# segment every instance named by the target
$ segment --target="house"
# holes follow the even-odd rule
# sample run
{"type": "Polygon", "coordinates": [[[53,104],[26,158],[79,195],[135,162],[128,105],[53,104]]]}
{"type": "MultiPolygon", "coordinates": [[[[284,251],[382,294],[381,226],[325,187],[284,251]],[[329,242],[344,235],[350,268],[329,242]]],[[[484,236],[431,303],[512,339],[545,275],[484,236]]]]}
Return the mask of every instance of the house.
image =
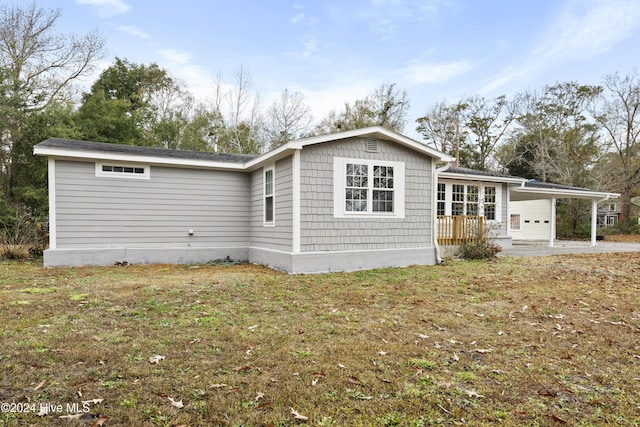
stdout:
{"type": "Polygon", "coordinates": [[[453,158],[381,126],[292,141],[259,157],[160,149],[48,138],[34,148],[35,154],[49,157],[50,248],[44,254],[45,266],[106,265],[119,261],[134,263],[198,263],[226,257],[267,265],[290,272],[316,272],[435,263],[434,236],[433,185],[437,168],[448,165],[453,158]]]}
{"type": "MultiPolygon", "coordinates": [[[[292,273],[337,271],[436,263],[440,258],[440,244],[455,244],[461,235],[488,223],[501,246],[511,245],[510,204],[512,198],[554,198],[520,178],[450,167],[453,158],[402,135],[378,126],[291,141],[265,154],[253,156],[160,149],[51,138],[35,146],[34,154],[48,157],[50,244],[44,255],[44,266],[110,265],[116,262],[143,263],[200,263],[228,257],[266,265],[292,273]]],[[[602,192],[589,197],[603,198],[602,192]]]]}
{"type": "Polygon", "coordinates": [[[614,200],[610,201],[607,201],[599,205],[598,212],[598,225],[601,227],[608,228],[615,227],[618,223],[619,218],[621,211],[619,202],[614,200]]]}

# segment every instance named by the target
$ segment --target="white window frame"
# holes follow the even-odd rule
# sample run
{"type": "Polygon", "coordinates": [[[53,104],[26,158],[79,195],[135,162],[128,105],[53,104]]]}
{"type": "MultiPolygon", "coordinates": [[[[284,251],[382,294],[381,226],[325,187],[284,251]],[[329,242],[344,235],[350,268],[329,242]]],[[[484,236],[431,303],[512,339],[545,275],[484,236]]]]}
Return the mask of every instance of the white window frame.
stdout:
{"type": "Polygon", "coordinates": [[[333,166],[334,216],[336,218],[404,218],[405,214],[405,163],[403,162],[363,159],[345,158],[335,157],[333,166]],[[347,164],[353,164],[366,165],[368,168],[368,196],[367,211],[352,212],[346,210],[346,170],[347,164]],[[374,212],[372,209],[373,205],[371,196],[373,191],[373,166],[393,167],[393,212],[374,212]]]}
{"type": "Polygon", "coordinates": [[[103,178],[130,179],[137,179],[150,180],[150,165],[146,164],[121,163],[101,162],[96,162],[95,167],[95,176],[103,178]],[[143,174],[130,172],[120,172],[104,171],[103,166],[126,168],[142,169],[144,170],[143,174]]]}
{"type": "Polygon", "coordinates": [[[498,223],[502,221],[502,184],[498,183],[479,181],[448,181],[439,180],[439,184],[445,184],[445,216],[452,216],[453,194],[453,185],[459,185],[464,187],[464,200],[456,203],[462,203],[463,209],[462,215],[467,215],[466,211],[469,204],[475,204],[475,201],[469,202],[467,195],[468,186],[478,187],[478,200],[477,205],[478,215],[485,216],[484,211],[485,187],[491,187],[495,188],[495,219],[489,220],[488,218],[486,222],[494,223],[498,223]]]}
{"type": "Polygon", "coordinates": [[[275,203],[276,199],[275,182],[276,177],[275,172],[275,166],[271,166],[263,169],[262,175],[263,205],[263,226],[267,227],[271,227],[275,226],[275,203]],[[271,220],[267,220],[267,199],[269,196],[272,200],[271,207],[271,220]],[[266,177],[269,172],[271,172],[271,192],[267,194],[267,184],[266,177]]]}
{"type": "Polygon", "coordinates": [[[519,213],[511,213],[510,216],[510,220],[509,224],[510,230],[520,232],[518,231],[522,231],[522,215],[519,213]]]}

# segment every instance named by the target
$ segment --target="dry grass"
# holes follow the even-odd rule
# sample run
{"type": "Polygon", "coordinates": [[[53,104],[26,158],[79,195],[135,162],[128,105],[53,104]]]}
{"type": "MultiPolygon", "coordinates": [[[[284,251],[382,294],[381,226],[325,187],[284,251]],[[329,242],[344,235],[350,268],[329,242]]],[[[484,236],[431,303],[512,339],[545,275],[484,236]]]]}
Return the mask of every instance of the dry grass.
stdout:
{"type": "Polygon", "coordinates": [[[457,262],[448,265],[294,277],[256,266],[198,267],[160,265],[99,268],[46,269],[22,263],[0,263],[0,319],[4,325],[0,346],[0,402],[33,404],[26,413],[0,413],[0,426],[49,425],[161,426],[320,425],[380,426],[461,425],[639,425],[640,419],[640,253],[518,259],[501,258],[497,263],[457,262]],[[65,404],[86,402],[89,412],[77,421],[65,404]],[[63,405],[62,413],[36,414],[43,403],[63,405]]]}

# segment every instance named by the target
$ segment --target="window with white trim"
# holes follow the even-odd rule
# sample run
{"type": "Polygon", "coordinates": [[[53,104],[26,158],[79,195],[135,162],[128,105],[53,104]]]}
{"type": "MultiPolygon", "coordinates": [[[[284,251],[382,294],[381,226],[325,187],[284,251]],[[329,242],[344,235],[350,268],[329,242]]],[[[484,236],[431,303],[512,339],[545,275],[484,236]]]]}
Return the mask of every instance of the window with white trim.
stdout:
{"type": "Polygon", "coordinates": [[[521,214],[517,214],[514,213],[510,214],[510,229],[513,231],[520,231],[521,229],[521,214]]]}
{"type": "Polygon", "coordinates": [[[264,225],[273,225],[274,223],[275,210],[274,199],[274,185],[275,183],[274,168],[264,169],[264,225]]]}
{"type": "Polygon", "coordinates": [[[150,179],[150,165],[128,164],[104,163],[96,163],[95,173],[97,177],[121,178],[144,179],[150,179]]]}
{"type": "Polygon", "coordinates": [[[404,217],[404,163],[373,160],[334,158],[334,216],[339,217],[377,216],[386,217],[404,217]]]}
{"type": "Polygon", "coordinates": [[[441,216],[445,215],[446,197],[446,185],[443,183],[438,183],[437,188],[437,215],[441,216]]]}
{"type": "Polygon", "coordinates": [[[500,185],[494,185],[487,183],[475,182],[471,183],[455,182],[439,182],[437,189],[437,215],[464,216],[483,216],[490,221],[499,221],[499,204],[501,189],[500,185]]]}

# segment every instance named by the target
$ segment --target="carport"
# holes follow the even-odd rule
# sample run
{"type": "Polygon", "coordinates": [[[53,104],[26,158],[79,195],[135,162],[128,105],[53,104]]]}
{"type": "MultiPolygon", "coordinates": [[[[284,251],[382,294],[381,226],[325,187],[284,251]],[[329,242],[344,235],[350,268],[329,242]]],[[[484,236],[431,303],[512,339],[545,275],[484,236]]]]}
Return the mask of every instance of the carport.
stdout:
{"type": "Polygon", "coordinates": [[[509,197],[510,201],[528,201],[545,199],[551,201],[549,215],[550,219],[549,246],[553,248],[556,234],[556,200],[562,198],[591,200],[591,239],[590,243],[592,247],[597,245],[596,239],[598,203],[617,198],[621,195],[617,193],[601,192],[583,188],[566,186],[542,182],[534,180],[524,180],[518,185],[513,185],[509,187],[509,197]]]}

